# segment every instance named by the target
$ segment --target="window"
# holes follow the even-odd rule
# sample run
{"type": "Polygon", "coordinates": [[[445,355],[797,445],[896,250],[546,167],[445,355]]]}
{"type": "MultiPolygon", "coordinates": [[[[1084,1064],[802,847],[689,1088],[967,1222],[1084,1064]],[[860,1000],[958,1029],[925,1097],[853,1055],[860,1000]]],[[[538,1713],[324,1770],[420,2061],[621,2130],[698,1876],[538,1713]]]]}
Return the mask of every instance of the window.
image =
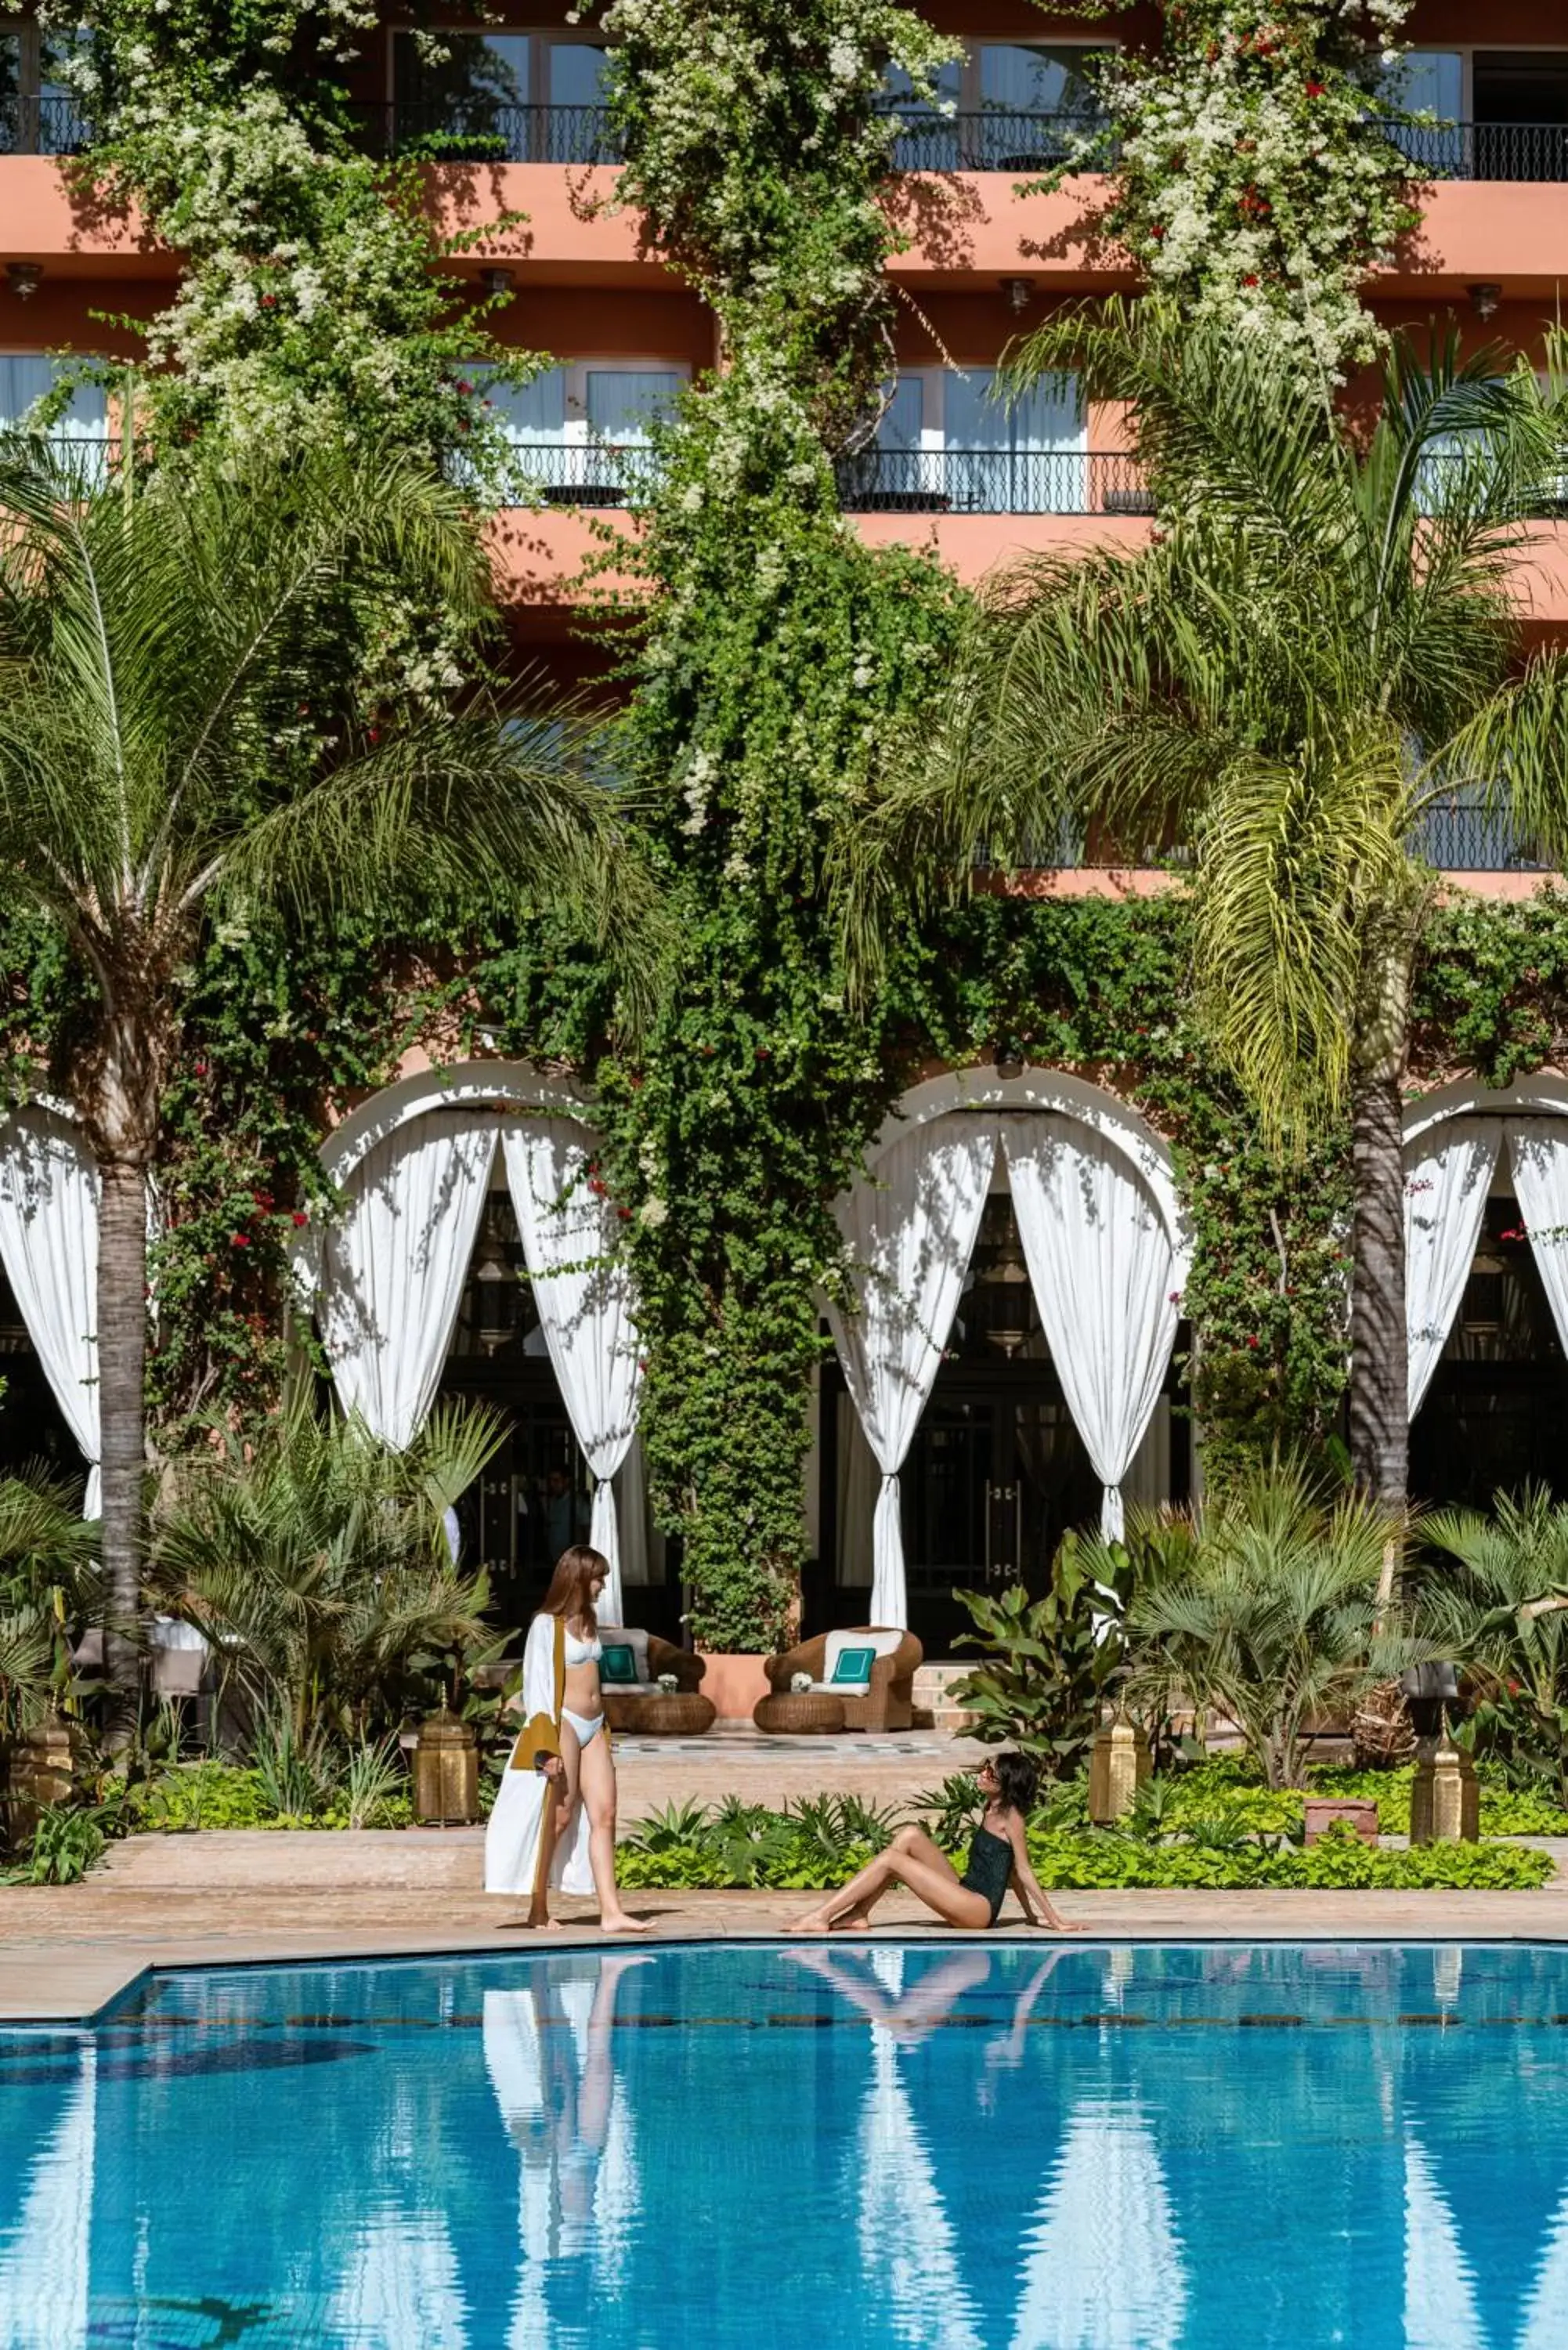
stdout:
{"type": "Polygon", "coordinates": [[[687,368],[631,361],[569,362],[546,370],[520,388],[495,382],[487,393],[516,454],[517,473],[540,485],[550,503],[616,504],[623,501],[628,482],[622,453],[647,446],[649,418],[668,411],[690,379],[687,368]]]}
{"type": "Polygon", "coordinates": [[[398,141],[483,140],[496,151],[496,160],[573,163],[613,161],[604,115],[603,77],[607,52],[602,45],[564,35],[500,31],[439,31],[448,55],[443,60],[427,62],[411,33],[393,36],[398,141]]]}
{"type": "Polygon", "coordinates": [[[1393,131],[1395,144],[1415,165],[1441,176],[1463,176],[1465,169],[1465,133],[1461,127],[1465,107],[1465,58],[1459,52],[1416,50],[1386,71],[1381,81],[1382,95],[1405,110],[1434,116],[1435,125],[1405,125],[1393,131]]]}
{"type": "Polygon", "coordinates": [[[0,32],[0,151],[69,155],[82,151],[91,133],[76,99],[58,76],[63,57],[86,31],[42,33],[36,24],[26,24],[0,32]]]}
{"type": "Polygon", "coordinates": [[[1046,44],[978,44],[965,57],[940,69],[935,102],[914,102],[907,76],[891,68],[886,80],[887,102],[907,127],[895,150],[900,170],[1039,170],[1061,159],[1070,132],[1089,128],[1098,120],[1098,102],[1085,69],[1088,59],[1106,50],[1106,43],[1046,44]]]}
{"type": "MultiPolygon", "coordinates": [[[[109,432],[107,400],[101,387],[83,384],[75,390],[67,411],[48,429],[49,444],[99,472],[107,462],[109,432]]],[[[10,431],[27,425],[36,404],[56,386],[64,364],[42,354],[0,353],[0,429],[10,431]]]]}
{"type": "Polygon", "coordinates": [[[933,369],[905,372],[892,387],[877,432],[876,450],[849,466],[848,494],[883,510],[1006,513],[1075,513],[1087,511],[1088,463],[1085,420],[1075,377],[1055,376],[1009,402],[995,397],[995,369],[979,368],[963,370],[933,369]]]}

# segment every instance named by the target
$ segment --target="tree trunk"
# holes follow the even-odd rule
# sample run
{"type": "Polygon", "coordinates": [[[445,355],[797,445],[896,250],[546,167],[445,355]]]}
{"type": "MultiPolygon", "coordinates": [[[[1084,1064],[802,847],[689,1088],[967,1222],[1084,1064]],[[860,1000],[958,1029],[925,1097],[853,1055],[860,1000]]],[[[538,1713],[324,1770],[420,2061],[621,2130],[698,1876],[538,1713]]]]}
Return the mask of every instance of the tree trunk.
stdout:
{"type": "Polygon", "coordinates": [[[100,1163],[101,1190],[98,1290],[98,1345],[101,1452],[101,1543],[112,1617],[106,1644],[106,1669],[119,1712],[134,1719],[140,1693],[140,1654],[134,1632],[139,1618],[142,1544],[142,1491],[145,1473],[145,1395],[148,1179],[144,1165],[111,1159],[100,1163]]]}
{"type": "Polygon", "coordinates": [[[1349,1446],[1357,1482],[1369,1499],[1393,1511],[1403,1511],[1407,1495],[1408,1444],[1402,1103],[1398,1075],[1384,1069],[1357,1074],[1352,1100],[1352,1163],[1355,1191],[1349,1408],[1349,1446]]]}
{"type": "Polygon", "coordinates": [[[143,1549],[143,1490],[146,1472],[147,1234],[150,1176],[155,1159],[162,1079],[170,1049],[166,962],[154,937],[131,932],[119,939],[114,961],[99,960],[105,1001],[93,1052],[84,1059],[80,1101],[85,1134],[94,1152],[100,1180],[97,1336],[101,1460],[101,1555],[109,1594],[105,1657],[117,1737],[123,1738],[135,1727],[141,1692],[140,1586],[143,1549]]]}
{"type": "MultiPolygon", "coordinates": [[[[1407,1497],[1408,1428],[1402,1085],[1406,1064],[1410,974],[1424,899],[1418,890],[1408,904],[1389,904],[1367,925],[1363,988],[1352,1055],[1351,1094],[1354,1201],[1349,1436],[1353,1469],[1366,1498],[1396,1516],[1403,1515],[1407,1497]]],[[[1394,1559],[1386,1555],[1381,1599],[1386,1602],[1392,1586],[1394,1559]]]]}

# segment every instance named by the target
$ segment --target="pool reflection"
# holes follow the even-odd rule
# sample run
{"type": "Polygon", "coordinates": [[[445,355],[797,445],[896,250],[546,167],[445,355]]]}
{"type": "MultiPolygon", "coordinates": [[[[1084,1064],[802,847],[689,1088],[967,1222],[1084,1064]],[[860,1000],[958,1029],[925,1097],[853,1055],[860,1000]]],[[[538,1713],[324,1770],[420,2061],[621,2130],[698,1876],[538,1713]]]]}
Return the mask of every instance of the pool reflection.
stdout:
{"type": "Polygon", "coordinates": [[[829,2337],[847,2350],[1196,2350],[1227,2339],[1267,2350],[1343,2342],[1447,2350],[1563,2350],[1568,2323],[1568,1952],[1511,1948],[1100,1949],[1040,1942],[576,1951],[536,1959],[168,1978],[98,2034],[0,2035],[0,2343],[6,2350],[212,2349],[428,2350],[735,2350],[829,2337]]]}

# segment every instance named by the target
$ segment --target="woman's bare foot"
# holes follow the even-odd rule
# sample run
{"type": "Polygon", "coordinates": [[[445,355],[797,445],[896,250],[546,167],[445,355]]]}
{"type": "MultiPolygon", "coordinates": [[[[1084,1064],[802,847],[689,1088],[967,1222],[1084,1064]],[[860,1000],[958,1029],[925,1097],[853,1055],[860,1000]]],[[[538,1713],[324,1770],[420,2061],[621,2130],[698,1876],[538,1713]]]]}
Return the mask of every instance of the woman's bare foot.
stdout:
{"type": "Polygon", "coordinates": [[[528,1929],[556,1932],[562,1931],[561,1920],[550,1915],[547,1910],[530,1911],[524,1922],[528,1929]]]}
{"type": "Polygon", "coordinates": [[[649,1922],[633,1917],[629,1913],[620,1912],[601,1915],[600,1930],[606,1934],[627,1933],[645,1933],[649,1930],[649,1922]]]}
{"type": "Polygon", "coordinates": [[[784,1929],[786,1933],[794,1935],[820,1934],[832,1929],[825,1910],[819,1908],[791,1921],[784,1929]]]}

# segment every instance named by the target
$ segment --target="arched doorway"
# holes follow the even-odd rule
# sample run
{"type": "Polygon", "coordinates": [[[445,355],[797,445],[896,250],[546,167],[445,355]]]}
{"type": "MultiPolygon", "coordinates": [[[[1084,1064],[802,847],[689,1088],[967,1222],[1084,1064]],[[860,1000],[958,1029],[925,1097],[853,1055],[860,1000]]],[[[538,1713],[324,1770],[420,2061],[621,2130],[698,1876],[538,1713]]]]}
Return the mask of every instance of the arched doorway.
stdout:
{"type": "Polygon", "coordinates": [[[678,1618],[679,1600],[664,1587],[664,1546],[650,1535],[635,1429],[639,1370],[628,1286],[590,1177],[592,1106],[556,1079],[518,1063],[476,1062],[410,1076],[364,1103],[321,1146],[323,1167],[347,1197],[343,1217],[301,1238],[296,1271],[312,1295],[339,1397],[389,1443],[403,1444],[439,1398],[486,1401],[499,1411],[506,1430],[503,1449],[459,1511],[463,1559],[490,1571],[500,1620],[522,1621],[535,1604],[561,1547],[589,1537],[618,1559],[630,1619],[659,1630],[678,1618]]]}
{"type": "Polygon", "coordinates": [[[1495,1493],[1541,1482],[1568,1498],[1568,1082],[1545,1073],[1496,1091],[1462,1081],[1436,1091],[1413,1107],[1406,1119],[1407,1317],[1411,1356],[1410,1485],[1413,1496],[1428,1505],[1489,1507],[1495,1493]]]}
{"type": "Polygon", "coordinates": [[[907,1095],[869,1152],[859,1198],[840,1213],[852,1251],[879,1267],[862,1292],[862,1332],[835,1324],[839,1353],[822,1376],[816,1474],[817,1569],[807,1608],[816,1622],[864,1621],[886,1604],[877,1555],[878,1513],[897,1508],[908,1620],[929,1653],[945,1654],[970,1620],[955,1592],[1015,1582],[1042,1590],[1063,1533],[1118,1513],[1122,1504],[1185,1497],[1189,1486],[1189,1441],[1175,1356],[1189,1245],[1166,1147],[1137,1113],[1105,1091],[1057,1071],[1029,1069],[1007,1077],[981,1069],[947,1073],[907,1095]],[[904,1315],[884,1311],[875,1284],[903,1286],[904,1315]]]}

